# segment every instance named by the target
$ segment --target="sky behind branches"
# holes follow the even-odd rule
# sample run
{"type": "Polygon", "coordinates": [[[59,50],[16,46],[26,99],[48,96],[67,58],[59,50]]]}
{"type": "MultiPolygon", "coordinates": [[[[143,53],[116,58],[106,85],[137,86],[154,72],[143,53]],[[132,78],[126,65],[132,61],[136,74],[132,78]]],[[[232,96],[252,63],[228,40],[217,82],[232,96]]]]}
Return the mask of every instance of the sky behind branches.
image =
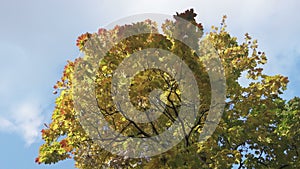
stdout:
{"type": "Polygon", "coordinates": [[[274,0],[270,1],[252,0],[241,1],[237,0],[213,0],[209,1],[201,0],[183,0],[179,1],[167,0],[134,0],[119,1],[115,0],[88,0],[84,1],[74,0],[59,1],[55,0],[34,0],[20,1],[14,0],[6,1],[2,0],[0,7],[0,56],[1,60],[0,65],[0,144],[1,152],[0,157],[1,169],[36,168],[73,168],[73,162],[69,160],[51,166],[34,164],[34,159],[37,155],[39,147],[42,143],[40,130],[43,128],[43,124],[50,121],[56,95],[52,94],[53,86],[60,77],[66,61],[75,59],[80,53],[74,43],[78,36],[86,32],[96,32],[98,28],[103,27],[116,20],[136,14],[149,13],[159,13],[172,15],[176,12],[182,12],[193,7],[197,15],[197,20],[203,23],[205,30],[209,31],[212,25],[219,26],[223,15],[227,15],[228,31],[242,41],[243,35],[248,32],[254,39],[258,39],[260,50],[266,52],[269,61],[265,67],[266,72],[270,74],[282,74],[289,77],[290,81],[288,88],[283,97],[289,99],[295,96],[300,96],[300,69],[296,66],[300,64],[300,16],[299,11],[300,1],[294,0],[274,0]]]}

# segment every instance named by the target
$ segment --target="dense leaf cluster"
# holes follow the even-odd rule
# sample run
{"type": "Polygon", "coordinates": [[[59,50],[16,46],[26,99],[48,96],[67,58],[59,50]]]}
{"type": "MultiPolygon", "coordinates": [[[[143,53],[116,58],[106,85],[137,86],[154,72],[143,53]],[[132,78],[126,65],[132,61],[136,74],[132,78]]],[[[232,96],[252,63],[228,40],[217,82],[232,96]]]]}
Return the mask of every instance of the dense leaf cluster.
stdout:
{"type": "MultiPolygon", "coordinates": [[[[163,34],[159,34],[157,24],[149,20],[129,25],[118,26],[110,30],[100,29],[98,33],[91,34],[87,33],[78,38],[77,45],[81,51],[88,53],[89,59],[93,59],[93,53],[86,48],[88,40],[99,39],[107,39],[119,36],[134,28],[147,29],[151,33],[132,36],[124,39],[108,51],[101,62],[93,62],[100,65],[98,70],[91,70],[92,65],[87,64],[86,58],[78,58],[73,62],[69,60],[65,67],[62,78],[54,87],[59,94],[56,100],[56,106],[52,116],[52,121],[48,127],[42,130],[42,136],[45,142],[40,148],[36,162],[50,164],[72,157],[76,162],[76,167],[85,169],[92,168],[232,168],[234,164],[240,168],[300,168],[299,157],[300,137],[299,133],[300,107],[300,98],[295,98],[287,102],[279,97],[286,88],[288,81],[287,77],[280,75],[271,76],[264,73],[262,67],[267,61],[265,53],[258,51],[257,41],[246,34],[244,42],[240,43],[226,31],[225,16],[220,27],[213,27],[207,34],[207,38],[212,44],[220,58],[224,69],[227,89],[226,94],[225,107],[222,118],[213,135],[204,142],[198,142],[199,135],[202,131],[203,126],[211,105],[211,91],[210,80],[203,62],[207,56],[198,56],[195,51],[180,41],[173,38],[174,34],[183,33],[179,29],[189,25],[182,25],[178,17],[186,19],[196,26],[195,30],[188,35],[184,34],[177,36],[188,37],[184,40],[189,44],[199,45],[200,39],[204,34],[202,25],[195,20],[196,15],[192,9],[176,15],[174,21],[168,20],[162,25],[163,34]],[[132,54],[147,48],[156,48],[166,50],[179,56],[189,67],[193,72],[198,84],[199,93],[201,105],[198,112],[194,126],[188,126],[192,129],[179,144],[163,154],[152,157],[148,157],[137,159],[132,159],[125,156],[117,156],[105,150],[92,140],[80,124],[74,104],[73,90],[80,90],[83,97],[86,90],[83,85],[80,89],[74,87],[76,80],[74,73],[77,65],[82,69],[82,73],[96,73],[96,79],[80,79],[86,83],[96,83],[95,98],[97,102],[97,107],[113,129],[127,136],[144,138],[159,134],[170,127],[178,116],[178,110],[181,105],[181,92],[178,87],[178,83],[167,73],[157,69],[150,69],[137,74],[131,84],[129,93],[132,104],[139,110],[147,110],[150,106],[149,93],[155,89],[160,89],[164,91],[159,97],[161,102],[155,106],[166,105],[161,117],[150,123],[136,123],[125,116],[115,106],[111,92],[112,75],[121,62],[132,54]],[[239,81],[243,72],[247,72],[247,77],[250,82],[247,86],[242,86],[239,81]]],[[[86,106],[84,110],[91,107],[86,106]]]]}

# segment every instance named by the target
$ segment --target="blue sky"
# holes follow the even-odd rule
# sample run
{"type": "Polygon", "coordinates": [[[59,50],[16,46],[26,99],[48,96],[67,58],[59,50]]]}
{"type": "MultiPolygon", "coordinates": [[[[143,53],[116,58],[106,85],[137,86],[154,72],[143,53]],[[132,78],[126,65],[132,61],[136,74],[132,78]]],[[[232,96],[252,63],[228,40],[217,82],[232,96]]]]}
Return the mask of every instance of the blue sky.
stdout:
{"type": "Polygon", "coordinates": [[[270,1],[252,0],[241,1],[237,0],[213,0],[209,1],[201,0],[183,0],[179,1],[167,0],[128,0],[124,1],[108,0],[88,0],[84,1],[74,0],[61,1],[57,0],[34,0],[20,1],[14,0],[6,1],[2,0],[0,7],[0,85],[0,157],[1,169],[22,169],[47,168],[51,169],[66,168],[73,168],[74,162],[69,160],[53,165],[38,165],[34,163],[34,159],[37,155],[39,145],[43,143],[41,139],[40,132],[44,122],[50,122],[51,114],[56,96],[52,94],[53,86],[60,77],[63,67],[68,59],[72,60],[78,56],[79,52],[75,45],[75,41],[80,34],[87,32],[95,32],[98,28],[103,27],[111,22],[134,14],[151,13],[159,13],[173,15],[176,11],[180,12],[193,7],[198,14],[197,19],[202,22],[207,30],[212,25],[219,26],[222,16],[227,15],[228,30],[231,34],[240,38],[247,32],[259,42],[260,49],[266,52],[269,60],[265,70],[271,74],[281,74],[289,76],[290,81],[289,88],[284,96],[287,100],[293,96],[300,96],[300,69],[296,66],[300,64],[300,17],[299,13],[300,1],[294,0],[274,0],[270,1]]]}

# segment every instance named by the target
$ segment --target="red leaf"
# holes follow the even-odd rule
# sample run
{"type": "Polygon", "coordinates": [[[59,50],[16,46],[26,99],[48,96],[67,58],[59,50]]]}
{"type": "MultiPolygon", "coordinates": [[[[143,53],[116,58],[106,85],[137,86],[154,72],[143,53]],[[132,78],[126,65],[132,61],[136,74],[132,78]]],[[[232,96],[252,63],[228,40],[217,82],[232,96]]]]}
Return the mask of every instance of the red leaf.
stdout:
{"type": "Polygon", "coordinates": [[[35,163],[41,164],[39,157],[38,156],[35,160],[35,163]]]}

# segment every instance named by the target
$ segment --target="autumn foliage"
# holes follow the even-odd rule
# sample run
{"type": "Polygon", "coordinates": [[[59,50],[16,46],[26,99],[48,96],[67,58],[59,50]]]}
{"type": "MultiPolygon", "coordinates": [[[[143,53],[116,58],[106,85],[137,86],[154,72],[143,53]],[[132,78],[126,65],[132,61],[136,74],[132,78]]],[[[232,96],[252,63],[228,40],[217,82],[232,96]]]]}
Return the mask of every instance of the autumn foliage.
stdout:
{"type": "MultiPolygon", "coordinates": [[[[148,137],[159,134],[170,127],[177,116],[176,112],[180,106],[180,92],[177,84],[172,77],[160,70],[153,69],[139,73],[131,84],[130,96],[132,104],[140,110],[146,110],[150,104],[148,97],[150,91],[159,88],[163,90],[167,99],[161,99],[167,106],[162,117],[152,123],[146,124],[135,123],[124,117],[121,112],[117,110],[110,96],[111,74],[123,60],[133,53],[149,48],[157,48],[167,50],[179,56],[189,67],[194,72],[198,85],[201,104],[194,126],[189,134],[176,146],[164,153],[153,157],[131,158],[124,156],[118,156],[109,152],[92,140],[80,124],[74,104],[73,85],[75,81],[74,74],[76,66],[84,63],[84,58],[78,58],[74,61],[69,61],[64,68],[62,78],[54,85],[57,95],[51,123],[41,131],[42,137],[45,142],[40,148],[36,163],[50,164],[70,158],[76,161],[76,167],[84,169],[95,168],[231,168],[235,165],[241,168],[300,168],[299,156],[300,138],[299,132],[300,108],[300,99],[297,97],[287,102],[279,96],[287,89],[288,78],[281,75],[266,75],[263,70],[263,65],[267,63],[266,54],[258,50],[258,42],[246,34],[242,43],[238,43],[237,38],[230,35],[226,30],[225,16],[220,27],[214,27],[205,34],[201,23],[196,22],[196,15],[192,9],[174,16],[174,20],[167,20],[162,26],[162,33],[158,33],[157,23],[149,20],[129,25],[117,26],[110,30],[101,29],[96,33],[87,33],[80,36],[77,41],[77,45],[81,52],[85,52],[85,44],[88,40],[96,37],[107,38],[118,36],[130,28],[141,27],[148,29],[154,33],[138,35],[125,39],[111,49],[100,63],[96,81],[96,97],[99,108],[112,128],[131,137],[148,137]],[[187,46],[172,37],[176,32],[176,26],[181,27],[178,17],[188,20],[197,27],[192,36],[201,37],[205,36],[212,44],[219,56],[223,66],[226,80],[226,99],[222,118],[212,136],[204,142],[197,142],[209,110],[211,95],[209,78],[202,63],[204,57],[198,55],[187,46]],[[240,80],[244,72],[249,82],[247,85],[241,85],[240,80]]],[[[196,46],[200,42],[193,41],[196,46]]],[[[88,71],[88,65],[84,71],[88,71]]]]}

